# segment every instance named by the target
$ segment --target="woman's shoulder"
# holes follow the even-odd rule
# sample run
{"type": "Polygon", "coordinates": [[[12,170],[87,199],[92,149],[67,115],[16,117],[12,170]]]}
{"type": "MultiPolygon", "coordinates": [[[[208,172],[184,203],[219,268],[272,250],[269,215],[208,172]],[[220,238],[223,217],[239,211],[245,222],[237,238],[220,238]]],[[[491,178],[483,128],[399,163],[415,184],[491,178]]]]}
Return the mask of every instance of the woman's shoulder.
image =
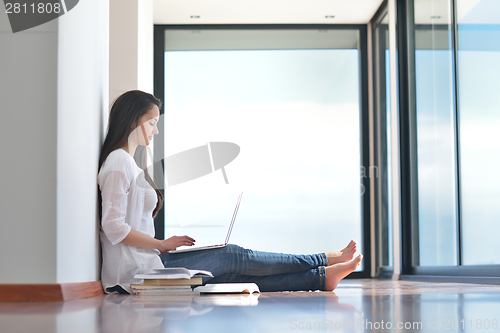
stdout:
{"type": "Polygon", "coordinates": [[[114,171],[122,172],[128,176],[132,176],[136,173],[134,172],[137,167],[135,161],[130,154],[129,154],[124,150],[120,148],[113,151],[109,154],[103,164],[99,173],[100,175],[106,173],[114,171]]]}
{"type": "Polygon", "coordinates": [[[119,160],[123,162],[126,161],[131,162],[129,161],[133,161],[133,159],[131,155],[123,149],[122,148],[118,148],[118,149],[113,150],[108,156],[105,161],[105,162],[109,160],[119,160]]]}

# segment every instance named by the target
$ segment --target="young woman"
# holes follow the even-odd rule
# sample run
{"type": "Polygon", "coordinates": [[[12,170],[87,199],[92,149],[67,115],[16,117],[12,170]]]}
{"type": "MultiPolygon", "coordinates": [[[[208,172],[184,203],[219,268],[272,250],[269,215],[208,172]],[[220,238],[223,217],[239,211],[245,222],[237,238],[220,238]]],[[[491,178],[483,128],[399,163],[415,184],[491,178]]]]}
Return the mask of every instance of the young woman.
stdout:
{"type": "Polygon", "coordinates": [[[159,121],[161,102],[150,94],[139,91],[129,91],[120,96],[114,103],[109,114],[108,132],[100,154],[98,179],[101,208],[101,230],[100,234],[103,261],[102,272],[102,282],[106,292],[131,293],[130,284],[142,282],[133,277],[140,270],[168,267],[185,267],[191,269],[201,269],[211,271],[214,276],[208,283],[237,282],[256,282],[262,291],[327,290],[335,289],[340,280],[352,272],[360,263],[362,254],[352,260],[356,251],[356,244],[353,240],[344,249],[330,252],[310,255],[294,255],[254,251],[231,245],[222,248],[173,254],[167,253],[181,246],[192,246],[196,241],[188,236],[173,236],[164,240],[155,240],[153,219],[163,205],[163,197],[146,170],[147,147],[155,134],[158,134],[157,122],[159,121]]]}

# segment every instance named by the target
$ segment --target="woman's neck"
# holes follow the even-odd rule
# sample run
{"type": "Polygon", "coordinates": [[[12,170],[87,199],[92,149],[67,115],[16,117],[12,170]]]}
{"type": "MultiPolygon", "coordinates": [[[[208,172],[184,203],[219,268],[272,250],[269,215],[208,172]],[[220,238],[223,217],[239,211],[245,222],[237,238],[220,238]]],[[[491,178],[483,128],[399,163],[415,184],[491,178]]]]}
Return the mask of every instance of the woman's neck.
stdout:
{"type": "Polygon", "coordinates": [[[138,145],[137,144],[129,143],[121,147],[124,150],[133,157],[134,157],[135,153],[136,150],[138,145]]]}

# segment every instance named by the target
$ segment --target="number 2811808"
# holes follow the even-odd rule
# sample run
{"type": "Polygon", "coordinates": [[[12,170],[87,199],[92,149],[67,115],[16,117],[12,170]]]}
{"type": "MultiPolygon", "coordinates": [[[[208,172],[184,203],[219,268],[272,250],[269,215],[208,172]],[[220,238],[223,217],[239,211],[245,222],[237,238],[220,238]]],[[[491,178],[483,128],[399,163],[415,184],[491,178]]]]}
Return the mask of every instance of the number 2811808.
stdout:
{"type": "Polygon", "coordinates": [[[60,13],[62,9],[60,3],[36,3],[38,4],[33,3],[29,4],[23,3],[5,3],[6,11],[7,14],[47,14],[56,13],[56,14],[60,13]]]}

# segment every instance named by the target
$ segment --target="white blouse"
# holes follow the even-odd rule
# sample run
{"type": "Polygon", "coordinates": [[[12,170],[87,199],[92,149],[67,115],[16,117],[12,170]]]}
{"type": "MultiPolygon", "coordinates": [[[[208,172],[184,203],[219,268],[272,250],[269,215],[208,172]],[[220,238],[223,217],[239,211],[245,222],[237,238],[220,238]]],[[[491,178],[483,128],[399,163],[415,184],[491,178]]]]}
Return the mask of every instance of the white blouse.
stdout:
{"type": "Polygon", "coordinates": [[[134,279],[134,275],[140,270],[164,267],[159,256],[159,251],[155,249],[145,249],[127,245],[120,242],[128,235],[132,228],[151,237],[155,235],[152,213],[157,203],[156,193],[145,179],[143,171],[137,165],[132,156],[122,149],[117,149],[109,154],[101,168],[97,178],[102,197],[102,212],[100,238],[102,247],[102,274],[101,278],[104,289],[118,285],[132,294],[130,283],[142,283],[142,280],[134,279]]]}

